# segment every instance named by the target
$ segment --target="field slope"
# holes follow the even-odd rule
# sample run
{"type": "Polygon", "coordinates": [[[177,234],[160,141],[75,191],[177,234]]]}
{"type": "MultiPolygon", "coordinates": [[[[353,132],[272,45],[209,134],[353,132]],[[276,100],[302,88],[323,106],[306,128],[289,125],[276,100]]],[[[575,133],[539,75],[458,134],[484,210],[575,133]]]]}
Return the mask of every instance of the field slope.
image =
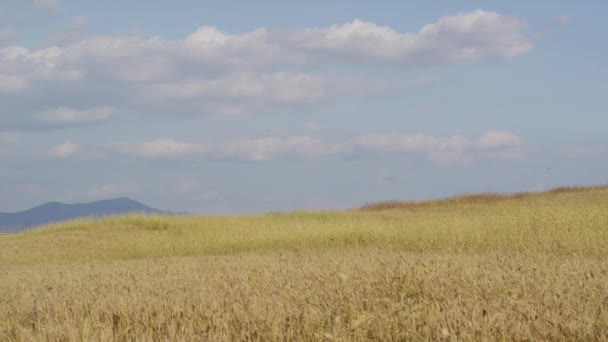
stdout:
{"type": "Polygon", "coordinates": [[[608,187],[561,189],[545,193],[508,195],[473,195],[435,201],[377,203],[353,211],[276,213],[254,216],[211,217],[193,216],[173,217],[138,215],[80,220],[48,226],[19,234],[0,235],[0,340],[402,340],[459,339],[602,340],[608,339],[608,187]]]}

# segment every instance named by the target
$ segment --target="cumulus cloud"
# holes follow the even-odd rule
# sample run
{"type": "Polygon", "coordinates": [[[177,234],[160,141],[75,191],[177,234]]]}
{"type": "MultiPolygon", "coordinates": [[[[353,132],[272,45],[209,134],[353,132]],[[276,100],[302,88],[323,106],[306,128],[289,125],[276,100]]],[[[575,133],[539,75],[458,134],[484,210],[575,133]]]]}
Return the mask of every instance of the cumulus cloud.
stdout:
{"type": "MultiPolygon", "coordinates": [[[[182,38],[173,40],[136,34],[82,38],[81,33],[87,26],[87,18],[76,18],[54,39],[63,45],[36,49],[14,46],[0,48],[0,96],[30,96],[50,103],[39,103],[41,107],[55,108],[59,102],[68,107],[77,95],[80,107],[95,107],[99,102],[142,113],[175,115],[175,107],[189,115],[244,114],[298,108],[329,99],[335,94],[354,85],[341,86],[330,76],[312,72],[337,63],[388,63],[396,65],[421,64],[436,64],[510,59],[528,52],[533,45],[526,33],[526,24],[519,19],[481,10],[444,17],[414,32],[401,32],[393,28],[357,19],[351,22],[323,28],[312,28],[283,32],[270,31],[262,28],[238,34],[229,34],[215,27],[205,26],[182,38]],[[53,98],[39,96],[53,92],[53,98]]],[[[56,8],[60,5],[58,1],[36,0],[37,7],[56,8]]],[[[0,126],[6,119],[0,117],[0,126]]],[[[35,113],[21,115],[32,117],[35,113]]]]}
{"type": "Polygon", "coordinates": [[[517,18],[506,17],[494,12],[478,10],[444,17],[436,22],[425,26],[415,33],[401,33],[392,28],[357,19],[350,23],[319,29],[308,29],[297,32],[288,39],[294,48],[311,53],[321,53],[344,59],[359,61],[366,61],[431,64],[436,63],[509,59],[528,52],[532,47],[532,43],[525,34],[526,24],[517,18]]]}
{"type": "Polygon", "coordinates": [[[121,196],[127,195],[133,193],[137,191],[138,187],[136,183],[129,181],[124,182],[116,184],[108,184],[97,187],[86,191],[85,195],[90,198],[105,198],[121,196]]]}
{"type": "Polygon", "coordinates": [[[67,126],[99,123],[107,121],[111,118],[115,110],[111,107],[98,107],[81,110],[63,107],[59,107],[52,110],[40,112],[36,114],[36,118],[39,123],[47,125],[60,126],[67,126]]]}
{"type": "Polygon", "coordinates": [[[51,85],[57,87],[65,86],[60,82],[70,82],[81,80],[85,74],[85,70],[76,67],[70,64],[66,56],[66,50],[59,47],[52,47],[36,50],[30,50],[22,47],[14,46],[8,46],[10,47],[0,48],[0,96],[3,93],[23,93],[33,84],[39,82],[50,81],[57,82],[51,85]]]}
{"type": "Polygon", "coordinates": [[[513,134],[508,132],[504,132],[500,131],[490,130],[485,133],[478,139],[477,144],[480,148],[490,149],[495,148],[501,148],[505,146],[513,146],[520,145],[521,141],[519,137],[513,134]]]}
{"type": "Polygon", "coordinates": [[[55,146],[50,149],[50,154],[52,157],[62,159],[67,158],[74,155],[79,151],[79,147],[75,144],[70,141],[66,141],[63,143],[55,146]]]}
{"type": "Polygon", "coordinates": [[[218,64],[227,67],[245,67],[249,69],[252,67],[268,67],[278,62],[291,64],[299,59],[295,56],[277,41],[273,34],[262,28],[241,34],[234,35],[223,32],[216,27],[204,26],[194,32],[186,37],[182,44],[182,53],[187,57],[201,59],[208,63],[218,64]]]}
{"type": "MultiPolygon", "coordinates": [[[[148,66],[165,62],[171,64],[178,71],[180,62],[189,63],[199,71],[211,72],[220,67],[252,71],[282,65],[297,65],[315,57],[332,55],[346,61],[362,61],[369,60],[406,63],[439,63],[465,61],[508,59],[526,53],[533,47],[526,33],[526,23],[516,18],[507,17],[494,12],[477,10],[472,12],[443,17],[434,23],[426,25],[416,32],[400,32],[390,27],[356,19],[352,22],[323,28],[311,28],[285,32],[271,32],[263,28],[240,34],[228,34],[215,27],[204,26],[180,40],[167,40],[157,37],[147,38],[136,35],[96,37],[80,40],[67,45],[62,50],[64,61],[76,64],[93,59],[94,64],[115,63],[119,66],[141,64],[148,66]]],[[[78,17],[65,27],[82,31],[89,22],[83,17],[78,17]]],[[[43,49],[28,52],[39,56],[41,60],[50,58],[43,49]]],[[[29,55],[25,54],[23,58],[28,60],[29,55]]]]}
{"type": "Polygon", "coordinates": [[[525,153],[525,146],[517,136],[506,132],[489,131],[476,140],[460,135],[448,137],[437,137],[420,133],[407,133],[397,132],[365,134],[350,140],[332,143],[323,141],[310,136],[266,137],[241,139],[215,142],[186,142],[169,139],[145,142],[130,142],[115,144],[111,147],[115,153],[152,159],[198,158],[207,160],[260,162],[279,159],[305,159],[333,157],[412,155],[421,155],[433,162],[441,164],[449,164],[454,163],[467,164],[477,160],[505,160],[522,158],[525,153]]]}
{"type": "Polygon", "coordinates": [[[376,133],[366,134],[358,138],[351,144],[356,153],[388,155],[410,153],[422,153],[428,156],[432,160],[439,163],[449,163],[458,161],[467,160],[471,146],[470,140],[461,135],[457,135],[450,137],[436,137],[420,133],[405,133],[395,132],[393,133],[376,133]]]}
{"type": "Polygon", "coordinates": [[[244,108],[262,107],[266,105],[294,105],[314,102],[323,98],[328,91],[327,82],[321,76],[313,76],[300,73],[296,74],[290,74],[282,72],[267,74],[259,74],[250,72],[230,75],[211,80],[195,79],[189,79],[163,83],[156,83],[142,86],[138,94],[142,101],[149,103],[184,101],[194,101],[201,102],[201,108],[208,110],[214,110],[222,114],[241,114],[246,111],[244,108]]]}
{"type": "Polygon", "coordinates": [[[565,15],[561,15],[561,16],[556,17],[556,21],[560,24],[564,25],[569,23],[571,19],[569,16],[565,15]]]}
{"type": "Polygon", "coordinates": [[[425,155],[431,160],[437,163],[447,164],[452,163],[468,163],[478,159],[518,159],[522,157],[525,151],[520,138],[508,132],[488,131],[478,139],[474,141],[462,135],[456,135],[449,137],[436,137],[420,133],[380,133],[366,134],[356,139],[352,144],[352,148],[360,153],[369,154],[379,154],[390,155],[408,153],[421,153],[425,155]]]}
{"type": "Polygon", "coordinates": [[[525,150],[523,147],[523,143],[520,138],[512,133],[492,130],[490,130],[481,136],[477,141],[475,145],[475,149],[479,158],[492,159],[519,159],[523,157],[525,150]]]}
{"type": "Polygon", "coordinates": [[[211,143],[203,142],[187,142],[170,139],[165,139],[143,142],[125,142],[112,144],[111,148],[114,153],[151,159],[171,159],[198,156],[208,159],[219,160],[264,161],[281,158],[297,158],[318,157],[330,155],[337,153],[338,146],[329,146],[321,141],[308,136],[293,136],[289,137],[266,137],[241,139],[211,143]]]}

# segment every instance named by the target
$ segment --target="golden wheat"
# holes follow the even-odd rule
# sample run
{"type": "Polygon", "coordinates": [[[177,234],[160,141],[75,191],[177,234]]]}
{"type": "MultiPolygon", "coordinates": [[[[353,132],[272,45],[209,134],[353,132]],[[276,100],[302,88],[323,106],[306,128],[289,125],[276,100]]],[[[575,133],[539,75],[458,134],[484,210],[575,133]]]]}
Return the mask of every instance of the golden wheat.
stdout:
{"type": "Polygon", "coordinates": [[[395,203],[347,212],[290,213],[232,217],[171,217],[138,215],[80,220],[45,227],[24,233],[0,236],[0,340],[144,340],[427,340],[431,339],[482,340],[608,340],[608,187],[565,189],[548,193],[511,196],[472,196],[421,203],[395,203]]]}

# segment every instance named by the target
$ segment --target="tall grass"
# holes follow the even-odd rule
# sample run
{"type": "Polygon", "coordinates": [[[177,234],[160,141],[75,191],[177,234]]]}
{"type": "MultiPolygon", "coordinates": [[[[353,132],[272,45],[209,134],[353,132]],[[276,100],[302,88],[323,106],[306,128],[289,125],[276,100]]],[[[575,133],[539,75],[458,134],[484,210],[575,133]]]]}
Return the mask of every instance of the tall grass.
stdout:
{"type": "Polygon", "coordinates": [[[491,251],[558,254],[565,255],[605,255],[608,242],[608,187],[599,187],[580,191],[563,191],[525,196],[496,197],[478,196],[428,202],[413,205],[409,203],[367,207],[362,210],[343,212],[313,212],[277,213],[255,216],[214,217],[198,216],[175,217],[140,214],[100,219],[86,219],[52,225],[24,233],[0,237],[0,264],[22,264],[122,260],[138,258],[203,255],[219,255],[252,252],[371,247],[413,252],[428,251],[440,252],[481,253],[491,251]]]}
{"type": "Polygon", "coordinates": [[[373,205],[347,212],[302,212],[220,217],[196,216],[175,217],[136,215],[79,220],[42,227],[28,232],[0,236],[0,340],[315,340],[542,339],[608,339],[608,186],[579,189],[562,189],[545,193],[508,195],[477,195],[427,202],[396,202],[373,205]]]}

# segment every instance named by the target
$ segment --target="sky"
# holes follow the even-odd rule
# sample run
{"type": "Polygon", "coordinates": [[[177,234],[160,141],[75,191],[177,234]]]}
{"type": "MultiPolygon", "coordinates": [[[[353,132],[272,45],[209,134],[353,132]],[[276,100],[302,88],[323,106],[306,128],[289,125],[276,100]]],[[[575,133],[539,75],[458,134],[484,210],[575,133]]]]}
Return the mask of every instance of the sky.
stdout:
{"type": "Polygon", "coordinates": [[[387,200],[422,200],[465,193],[539,191],[560,186],[608,184],[608,86],[606,1],[331,1],[158,1],[0,0],[0,212],[20,211],[51,200],[72,203],[128,196],[157,208],[185,212],[217,214],[352,208],[368,203],[387,200]]]}

